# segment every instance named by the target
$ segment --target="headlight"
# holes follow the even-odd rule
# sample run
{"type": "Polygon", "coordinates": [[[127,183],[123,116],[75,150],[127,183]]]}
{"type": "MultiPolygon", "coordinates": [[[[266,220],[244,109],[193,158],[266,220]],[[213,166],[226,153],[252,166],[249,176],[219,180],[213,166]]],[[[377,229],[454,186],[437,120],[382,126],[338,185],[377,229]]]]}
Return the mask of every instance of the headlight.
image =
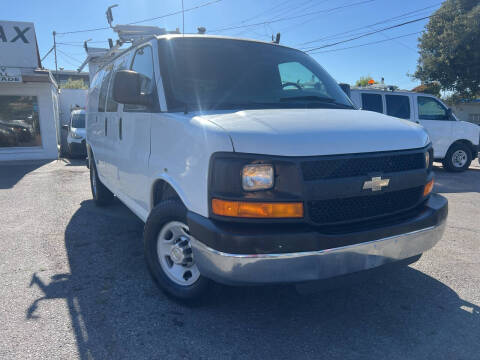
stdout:
{"type": "Polygon", "coordinates": [[[77,139],[81,139],[82,137],[83,136],[76,134],[78,133],[72,132],[70,134],[72,138],[77,139]]]}
{"type": "Polygon", "coordinates": [[[251,164],[243,167],[242,172],[242,186],[245,191],[265,190],[273,187],[274,181],[274,171],[272,165],[258,164],[251,164]]]}

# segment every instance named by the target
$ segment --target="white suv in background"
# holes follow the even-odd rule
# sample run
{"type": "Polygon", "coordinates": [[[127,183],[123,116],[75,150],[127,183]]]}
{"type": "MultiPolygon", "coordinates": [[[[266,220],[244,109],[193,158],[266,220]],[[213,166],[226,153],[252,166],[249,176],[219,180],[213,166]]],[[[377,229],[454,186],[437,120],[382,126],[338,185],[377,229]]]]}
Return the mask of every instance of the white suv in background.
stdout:
{"type": "Polygon", "coordinates": [[[354,103],[363,110],[374,111],[421,124],[428,131],[433,147],[435,161],[441,161],[446,170],[458,172],[468,169],[472,160],[478,157],[480,133],[480,126],[467,122],[459,121],[448,107],[439,99],[429,94],[404,91],[388,91],[376,89],[352,88],[351,93],[351,98],[354,103]]]}

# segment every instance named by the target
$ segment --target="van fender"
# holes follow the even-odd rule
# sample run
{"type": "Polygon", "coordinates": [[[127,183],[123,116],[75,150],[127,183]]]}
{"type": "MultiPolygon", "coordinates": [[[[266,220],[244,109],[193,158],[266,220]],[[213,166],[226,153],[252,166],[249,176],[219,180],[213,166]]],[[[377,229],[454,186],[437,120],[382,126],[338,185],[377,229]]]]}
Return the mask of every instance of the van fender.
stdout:
{"type": "Polygon", "coordinates": [[[164,172],[156,175],[154,180],[151,184],[150,189],[150,195],[149,212],[153,209],[155,201],[155,192],[156,186],[159,181],[163,181],[169,185],[176,193],[180,199],[187,209],[190,208],[190,202],[187,197],[185,193],[181,189],[181,187],[175,179],[171,177],[168,173],[164,172]]]}

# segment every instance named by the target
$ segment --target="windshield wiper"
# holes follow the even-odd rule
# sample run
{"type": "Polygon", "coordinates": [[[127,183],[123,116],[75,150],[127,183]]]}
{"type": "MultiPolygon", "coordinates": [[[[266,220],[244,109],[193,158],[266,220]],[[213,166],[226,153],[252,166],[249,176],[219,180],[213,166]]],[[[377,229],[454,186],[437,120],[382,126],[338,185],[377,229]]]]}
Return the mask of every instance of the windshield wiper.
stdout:
{"type": "Polygon", "coordinates": [[[316,95],[306,95],[302,96],[296,96],[280,98],[280,102],[301,101],[310,101],[316,103],[322,103],[330,105],[332,105],[343,108],[353,108],[352,106],[345,104],[337,102],[334,98],[318,96],[316,95]]]}

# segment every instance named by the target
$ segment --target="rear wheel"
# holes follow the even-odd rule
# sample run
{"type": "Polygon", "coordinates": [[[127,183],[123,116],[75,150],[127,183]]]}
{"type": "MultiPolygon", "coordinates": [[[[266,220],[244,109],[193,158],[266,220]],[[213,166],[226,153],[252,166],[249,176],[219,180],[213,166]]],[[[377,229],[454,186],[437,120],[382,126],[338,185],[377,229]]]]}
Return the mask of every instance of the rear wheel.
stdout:
{"type": "Polygon", "coordinates": [[[186,210],[183,204],[178,200],[166,200],[159,203],[152,211],[146,222],[144,234],[145,245],[144,249],[148,267],[153,278],[162,290],[168,294],[178,299],[187,300],[199,297],[205,290],[208,285],[208,280],[201,275],[194,258],[190,242],[191,237],[186,220],[186,210]]]}
{"type": "Polygon", "coordinates": [[[469,168],[472,160],[472,154],[470,148],[466,145],[462,143],[458,143],[452,145],[448,151],[443,162],[444,167],[447,171],[456,172],[460,172],[464,171],[469,168]]]}
{"type": "Polygon", "coordinates": [[[95,163],[92,158],[89,163],[90,175],[90,180],[92,196],[94,201],[96,205],[100,206],[104,206],[112,203],[114,196],[112,192],[107,188],[103,184],[98,177],[98,175],[95,163]]]}

